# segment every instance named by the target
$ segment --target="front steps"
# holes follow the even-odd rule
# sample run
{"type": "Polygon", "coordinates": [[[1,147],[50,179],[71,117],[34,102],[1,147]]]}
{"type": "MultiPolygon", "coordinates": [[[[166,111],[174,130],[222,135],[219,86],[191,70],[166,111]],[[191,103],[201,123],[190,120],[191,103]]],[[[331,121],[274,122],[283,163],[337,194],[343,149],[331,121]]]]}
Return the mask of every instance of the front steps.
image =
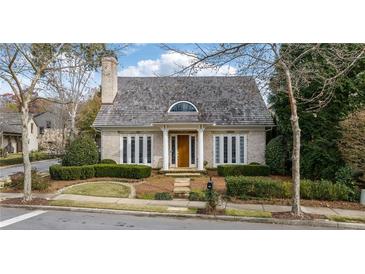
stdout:
{"type": "Polygon", "coordinates": [[[188,197],[191,190],[190,185],[190,178],[176,178],[175,180],[173,192],[174,193],[174,197],[181,198],[186,198],[188,197]]]}
{"type": "Polygon", "coordinates": [[[163,174],[167,176],[174,177],[196,177],[201,176],[206,174],[206,171],[204,170],[199,170],[191,168],[175,168],[177,169],[161,170],[158,172],[161,174],[163,174]]]}

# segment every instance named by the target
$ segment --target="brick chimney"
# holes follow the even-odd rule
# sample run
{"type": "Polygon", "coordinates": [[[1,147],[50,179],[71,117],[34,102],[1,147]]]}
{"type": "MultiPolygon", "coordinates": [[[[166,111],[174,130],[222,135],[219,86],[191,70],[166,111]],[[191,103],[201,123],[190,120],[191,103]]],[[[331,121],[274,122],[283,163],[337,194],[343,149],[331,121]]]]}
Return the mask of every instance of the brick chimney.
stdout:
{"type": "Polygon", "coordinates": [[[116,59],[116,58],[109,56],[102,58],[102,74],[101,78],[102,96],[102,104],[112,104],[117,93],[117,67],[118,63],[116,59]]]}

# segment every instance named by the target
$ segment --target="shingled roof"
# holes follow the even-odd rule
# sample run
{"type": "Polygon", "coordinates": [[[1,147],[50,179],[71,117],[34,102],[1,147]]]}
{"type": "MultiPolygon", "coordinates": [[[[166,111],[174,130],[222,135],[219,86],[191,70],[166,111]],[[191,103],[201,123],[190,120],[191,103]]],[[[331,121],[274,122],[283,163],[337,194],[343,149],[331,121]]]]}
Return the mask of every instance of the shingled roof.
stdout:
{"type": "Polygon", "coordinates": [[[17,134],[21,134],[22,132],[22,127],[21,114],[19,113],[7,113],[4,112],[0,113],[0,132],[17,134]]]}
{"type": "Polygon", "coordinates": [[[252,125],[269,126],[273,125],[273,120],[264,102],[256,85],[255,81],[252,77],[232,76],[228,77],[118,77],[118,92],[112,105],[102,105],[93,125],[95,127],[136,126],[149,126],[153,123],[166,123],[170,122],[185,123],[195,122],[206,123],[214,123],[217,125],[252,125]],[[189,101],[197,107],[199,113],[195,115],[190,114],[184,115],[169,114],[168,110],[171,105],[178,101],[189,101]]]}

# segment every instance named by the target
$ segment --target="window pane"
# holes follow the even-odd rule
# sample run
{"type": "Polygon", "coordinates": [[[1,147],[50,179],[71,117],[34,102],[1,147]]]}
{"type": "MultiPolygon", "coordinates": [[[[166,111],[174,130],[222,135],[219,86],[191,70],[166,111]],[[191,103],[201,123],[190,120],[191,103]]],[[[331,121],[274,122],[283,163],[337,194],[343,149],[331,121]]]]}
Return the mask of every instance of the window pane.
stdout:
{"type": "Polygon", "coordinates": [[[179,103],[175,105],[171,108],[170,112],[196,112],[196,110],[193,105],[190,104],[185,102],[180,102],[182,103],[179,103]]]}
{"type": "Polygon", "coordinates": [[[151,142],[151,136],[148,136],[147,139],[147,163],[149,163],[150,165],[151,161],[151,155],[152,157],[151,152],[152,145],[151,142]]]}
{"type": "Polygon", "coordinates": [[[143,136],[140,136],[139,139],[139,163],[143,163],[143,136]]]}
{"type": "Polygon", "coordinates": [[[135,137],[131,137],[131,163],[136,163],[135,160],[135,137]]]}
{"type": "Polygon", "coordinates": [[[236,163],[236,137],[234,136],[233,135],[231,140],[232,150],[232,156],[231,154],[232,158],[232,163],[236,163]]]}
{"type": "Polygon", "coordinates": [[[174,165],[176,164],[176,138],[177,137],[173,136],[171,138],[171,148],[172,152],[171,159],[171,164],[174,165]]]}
{"type": "Polygon", "coordinates": [[[195,164],[195,136],[191,136],[191,164],[195,164]]]}
{"type": "Polygon", "coordinates": [[[242,136],[240,136],[240,145],[239,143],[240,149],[240,163],[244,163],[244,137],[242,136]]]}
{"type": "Polygon", "coordinates": [[[220,138],[221,137],[217,136],[215,138],[215,163],[220,163],[220,138]]]}
{"type": "Polygon", "coordinates": [[[123,163],[127,163],[127,137],[123,137],[123,163]]]}
{"type": "Polygon", "coordinates": [[[228,163],[228,137],[226,136],[224,136],[223,151],[224,159],[224,163],[228,163]]]}

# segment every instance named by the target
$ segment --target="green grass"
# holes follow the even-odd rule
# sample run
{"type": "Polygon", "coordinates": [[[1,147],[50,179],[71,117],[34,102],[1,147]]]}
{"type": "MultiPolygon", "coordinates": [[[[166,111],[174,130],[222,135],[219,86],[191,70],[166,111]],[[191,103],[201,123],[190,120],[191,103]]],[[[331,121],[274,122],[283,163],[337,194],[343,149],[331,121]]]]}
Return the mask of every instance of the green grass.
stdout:
{"type": "Polygon", "coordinates": [[[110,209],[123,210],[138,211],[159,212],[161,213],[168,212],[167,207],[168,206],[152,206],[128,205],[122,204],[108,203],[88,202],[84,202],[68,200],[55,200],[50,202],[51,207],[52,206],[59,206],[72,207],[93,208],[110,209]]]}
{"type": "Polygon", "coordinates": [[[359,223],[365,223],[365,218],[357,217],[352,217],[338,216],[335,215],[331,216],[327,216],[328,219],[332,221],[340,222],[344,222],[359,223]]]}
{"type": "Polygon", "coordinates": [[[141,195],[138,195],[137,198],[139,199],[150,200],[154,200],[154,195],[155,197],[154,193],[145,193],[141,195]]]}
{"type": "Polygon", "coordinates": [[[272,216],[271,212],[263,211],[242,210],[235,209],[226,209],[226,215],[244,217],[259,217],[268,218],[272,217],[272,216]]]}
{"type": "Polygon", "coordinates": [[[127,186],[118,183],[102,182],[98,182],[96,183],[89,183],[77,185],[71,187],[66,189],[63,193],[66,194],[87,195],[88,196],[111,197],[126,198],[129,196],[130,192],[130,188],[127,186]]]}

